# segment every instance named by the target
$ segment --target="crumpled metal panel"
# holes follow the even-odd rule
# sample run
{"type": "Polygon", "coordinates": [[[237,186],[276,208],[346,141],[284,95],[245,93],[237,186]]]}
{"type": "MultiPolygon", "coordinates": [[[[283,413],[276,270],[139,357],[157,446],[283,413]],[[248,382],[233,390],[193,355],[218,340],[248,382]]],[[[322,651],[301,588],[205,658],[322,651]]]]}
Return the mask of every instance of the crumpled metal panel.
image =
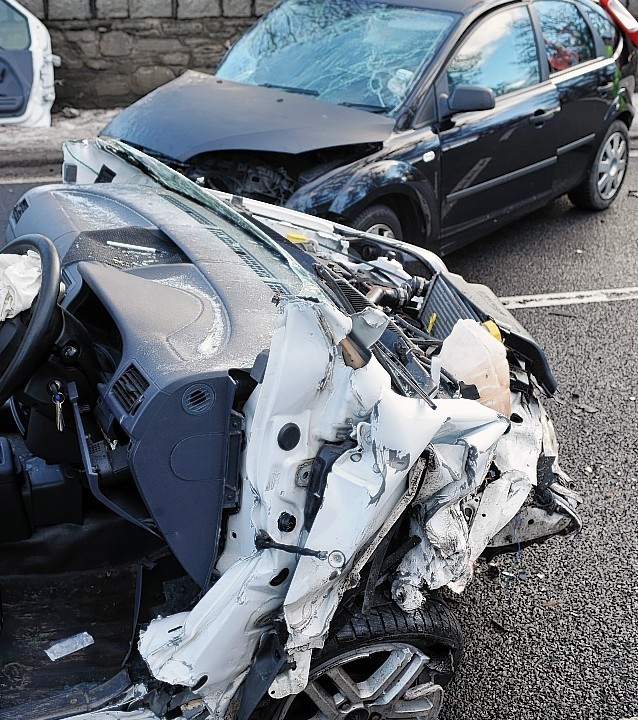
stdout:
{"type": "Polygon", "coordinates": [[[203,153],[226,150],[276,152],[294,155],[323,148],[384,142],[394,130],[394,119],[387,117],[269,88],[252,86],[219,79],[207,74],[189,70],[178,78],[162,86],[124,110],[101,131],[101,136],[117,138],[133,145],[181,162],[203,153]]]}

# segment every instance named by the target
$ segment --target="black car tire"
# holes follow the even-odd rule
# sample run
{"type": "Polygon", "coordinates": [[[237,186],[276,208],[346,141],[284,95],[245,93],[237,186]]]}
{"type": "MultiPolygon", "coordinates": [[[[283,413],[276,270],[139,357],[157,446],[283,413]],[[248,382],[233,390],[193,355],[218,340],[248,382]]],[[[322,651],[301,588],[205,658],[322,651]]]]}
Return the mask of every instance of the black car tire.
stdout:
{"type": "MultiPolygon", "coordinates": [[[[399,717],[397,704],[402,704],[400,716],[406,719],[436,717],[442,693],[434,688],[431,695],[425,693],[426,686],[432,682],[443,688],[450,681],[461,659],[463,640],[461,631],[455,616],[443,601],[430,598],[424,606],[411,614],[404,613],[393,603],[374,608],[365,617],[359,613],[343,612],[336,620],[324,647],[313,660],[307,688],[314,696],[316,688],[323,692],[324,699],[333,704],[332,712],[321,710],[328,719],[359,717],[375,717],[381,720],[387,717],[399,717]],[[366,681],[382,683],[384,666],[388,668],[388,679],[382,693],[372,691],[371,698],[357,697],[351,688],[366,681]],[[424,693],[433,705],[430,716],[415,700],[424,693]],[[350,683],[350,693],[343,694],[343,688],[335,684],[335,671],[350,683]],[[402,658],[404,670],[391,672],[390,665],[402,658]],[[386,694],[393,696],[393,701],[386,701],[378,696],[386,694]],[[346,697],[333,696],[336,688],[346,697]]],[[[315,716],[319,707],[305,691],[296,696],[277,701],[267,699],[255,716],[262,720],[306,720],[315,716]]]]}
{"type": "Polygon", "coordinates": [[[608,208],[618,195],[626,174],[629,151],[629,135],[626,125],[621,120],[616,120],[611,124],[597,150],[586,179],[567,194],[573,204],[582,209],[598,211],[608,208]]]}
{"type": "Polygon", "coordinates": [[[401,223],[397,215],[392,209],[385,205],[381,204],[374,204],[362,211],[352,222],[352,226],[357,229],[384,237],[399,240],[403,240],[404,235],[401,223]]]}

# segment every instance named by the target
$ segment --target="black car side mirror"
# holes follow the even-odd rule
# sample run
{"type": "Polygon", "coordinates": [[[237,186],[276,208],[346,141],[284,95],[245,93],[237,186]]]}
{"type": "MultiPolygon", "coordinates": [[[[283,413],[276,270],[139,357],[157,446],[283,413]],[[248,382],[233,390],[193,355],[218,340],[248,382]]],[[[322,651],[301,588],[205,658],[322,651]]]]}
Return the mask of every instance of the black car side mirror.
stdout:
{"type": "Polygon", "coordinates": [[[441,95],[439,99],[440,105],[440,110],[442,115],[448,115],[459,112],[479,111],[491,109],[495,107],[495,95],[493,90],[484,86],[461,84],[454,88],[453,92],[449,97],[445,95],[441,95]]]}

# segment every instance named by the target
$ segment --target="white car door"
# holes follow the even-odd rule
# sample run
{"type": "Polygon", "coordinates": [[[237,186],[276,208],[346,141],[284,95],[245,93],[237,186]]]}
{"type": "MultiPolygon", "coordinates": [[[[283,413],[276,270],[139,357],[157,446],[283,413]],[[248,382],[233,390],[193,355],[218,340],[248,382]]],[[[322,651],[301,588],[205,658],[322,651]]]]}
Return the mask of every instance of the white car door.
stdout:
{"type": "Polygon", "coordinates": [[[0,124],[11,124],[32,127],[48,127],[51,123],[51,108],[54,98],[54,76],[53,67],[56,56],[52,56],[50,36],[45,26],[31,13],[14,0],[0,0],[0,124]]]}

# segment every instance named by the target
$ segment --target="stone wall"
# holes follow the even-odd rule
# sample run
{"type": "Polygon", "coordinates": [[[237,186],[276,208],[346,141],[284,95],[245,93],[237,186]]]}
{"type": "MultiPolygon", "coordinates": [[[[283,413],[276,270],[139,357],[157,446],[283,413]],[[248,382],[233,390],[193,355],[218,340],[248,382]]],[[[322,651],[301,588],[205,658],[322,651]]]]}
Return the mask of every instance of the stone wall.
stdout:
{"type": "Polygon", "coordinates": [[[258,17],[275,4],[275,0],[21,0],[22,4],[44,21],[51,35],[53,51],[62,58],[62,66],[56,70],[56,105],[79,108],[106,108],[126,105],[189,69],[212,72],[230,44],[256,21],[258,17]]]}

